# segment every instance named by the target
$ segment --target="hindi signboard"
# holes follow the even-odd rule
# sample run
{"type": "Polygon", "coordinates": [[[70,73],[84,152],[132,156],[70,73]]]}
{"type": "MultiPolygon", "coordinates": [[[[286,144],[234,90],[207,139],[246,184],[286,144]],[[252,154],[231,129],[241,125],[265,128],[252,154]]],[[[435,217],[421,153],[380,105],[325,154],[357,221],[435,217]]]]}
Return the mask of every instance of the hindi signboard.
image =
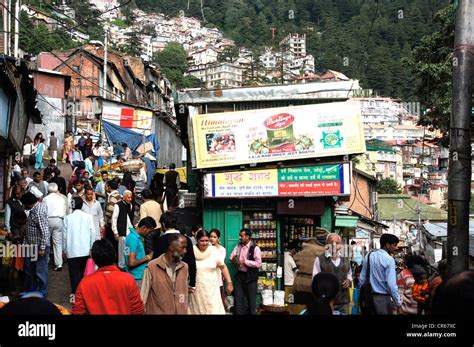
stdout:
{"type": "Polygon", "coordinates": [[[138,133],[148,135],[151,133],[153,114],[151,111],[141,109],[137,109],[129,107],[112,106],[104,105],[102,109],[102,120],[106,121],[115,125],[135,131],[138,133]]]}
{"type": "Polygon", "coordinates": [[[196,155],[196,168],[210,168],[296,159],[311,158],[361,153],[365,152],[365,145],[363,128],[361,120],[359,103],[355,101],[278,108],[200,115],[192,116],[193,128],[193,139],[196,155]]]}
{"type": "Polygon", "coordinates": [[[206,174],[204,177],[205,197],[209,198],[278,197],[317,196],[338,196],[350,194],[350,163],[336,164],[313,166],[245,171],[218,173],[206,174]]]}

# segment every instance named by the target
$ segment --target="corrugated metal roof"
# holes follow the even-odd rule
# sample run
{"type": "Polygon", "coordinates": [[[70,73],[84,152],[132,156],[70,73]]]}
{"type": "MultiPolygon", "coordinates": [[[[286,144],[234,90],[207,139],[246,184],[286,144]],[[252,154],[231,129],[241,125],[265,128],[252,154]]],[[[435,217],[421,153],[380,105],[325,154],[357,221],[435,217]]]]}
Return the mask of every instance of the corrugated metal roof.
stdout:
{"type": "Polygon", "coordinates": [[[218,90],[191,90],[178,92],[177,104],[200,104],[213,103],[236,102],[283,100],[316,99],[347,99],[351,95],[350,91],[359,89],[359,80],[351,80],[347,81],[323,82],[272,86],[237,88],[218,90]]]}
{"type": "MultiPolygon", "coordinates": [[[[424,223],[423,227],[429,235],[433,238],[441,238],[444,242],[447,235],[447,223],[424,223]]],[[[474,221],[469,221],[469,255],[474,258],[474,221]]]]}
{"type": "MultiPolygon", "coordinates": [[[[447,237],[447,223],[426,223],[422,225],[428,233],[432,236],[437,238],[438,237],[447,237]]],[[[474,221],[470,221],[469,224],[469,234],[471,238],[474,238],[474,221]]]]}

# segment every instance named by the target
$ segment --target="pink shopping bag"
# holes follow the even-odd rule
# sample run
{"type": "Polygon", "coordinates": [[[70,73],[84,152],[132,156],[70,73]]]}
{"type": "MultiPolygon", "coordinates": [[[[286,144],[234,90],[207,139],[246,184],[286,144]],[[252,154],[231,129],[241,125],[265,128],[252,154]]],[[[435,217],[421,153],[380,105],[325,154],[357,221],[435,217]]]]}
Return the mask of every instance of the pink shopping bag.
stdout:
{"type": "Polygon", "coordinates": [[[95,271],[95,264],[92,258],[90,256],[87,261],[85,269],[84,276],[87,276],[93,274],[95,271]]]}

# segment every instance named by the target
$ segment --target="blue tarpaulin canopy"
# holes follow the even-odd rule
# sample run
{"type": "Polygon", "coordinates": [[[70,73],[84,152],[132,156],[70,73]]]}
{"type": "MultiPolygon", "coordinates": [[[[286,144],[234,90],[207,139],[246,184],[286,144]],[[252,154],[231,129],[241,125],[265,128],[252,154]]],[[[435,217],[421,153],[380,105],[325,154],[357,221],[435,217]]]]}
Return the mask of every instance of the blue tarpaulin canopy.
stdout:
{"type": "MultiPolygon", "coordinates": [[[[134,153],[138,147],[144,143],[149,142],[152,144],[155,151],[154,153],[150,151],[149,152],[153,157],[157,158],[160,147],[159,141],[154,134],[146,136],[140,134],[132,130],[124,128],[106,121],[102,121],[102,125],[110,142],[114,143],[114,142],[121,146],[125,142],[134,153]]],[[[146,158],[141,158],[145,161],[147,169],[147,184],[150,185],[153,177],[156,171],[157,165],[157,161],[151,161],[146,158]]]]}
{"type": "Polygon", "coordinates": [[[120,127],[120,126],[104,121],[103,120],[102,124],[108,138],[112,143],[115,142],[120,145],[126,143],[131,150],[135,151],[142,143],[151,142],[153,145],[155,152],[154,156],[156,156],[160,148],[160,144],[154,133],[152,135],[144,136],[132,130],[120,127]]]}

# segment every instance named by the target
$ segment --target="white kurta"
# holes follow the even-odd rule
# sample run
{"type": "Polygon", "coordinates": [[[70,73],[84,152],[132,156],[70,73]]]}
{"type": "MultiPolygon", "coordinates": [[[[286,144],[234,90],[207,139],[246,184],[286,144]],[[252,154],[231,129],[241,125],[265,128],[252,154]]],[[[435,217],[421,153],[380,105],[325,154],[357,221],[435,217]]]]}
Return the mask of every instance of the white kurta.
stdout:
{"type": "MultiPolygon", "coordinates": [[[[189,314],[225,314],[225,310],[222,301],[218,279],[218,267],[224,264],[218,251],[213,247],[214,249],[206,259],[202,260],[198,260],[198,255],[196,258],[196,265],[197,269],[196,280],[196,288],[194,293],[190,294],[189,299],[189,306],[188,308],[189,314]]],[[[200,252],[195,245],[194,249],[195,253],[200,252]]]]}

